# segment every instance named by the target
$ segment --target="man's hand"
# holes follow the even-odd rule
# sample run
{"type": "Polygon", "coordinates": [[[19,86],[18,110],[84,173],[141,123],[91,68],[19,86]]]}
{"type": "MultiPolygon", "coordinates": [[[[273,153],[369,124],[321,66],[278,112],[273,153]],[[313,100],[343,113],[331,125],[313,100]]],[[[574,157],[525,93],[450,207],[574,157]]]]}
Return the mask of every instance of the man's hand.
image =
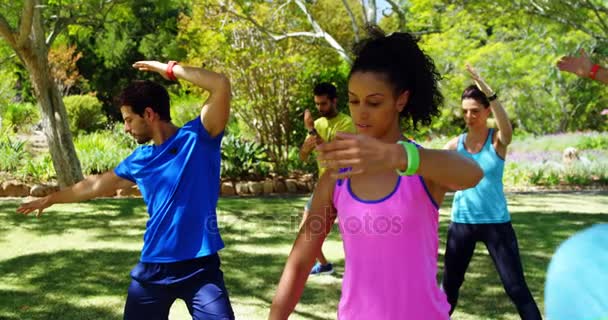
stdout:
{"type": "Polygon", "coordinates": [[[304,124],[305,128],[309,131],[313,129],[314,129],[314,121],[310,111],[307,108],[304,112],[304,124]]]}
{"type": "Polygon", "coordinates": [[[573,56],[564,56],[558,61],[557,66],[561,71],[569,72],[585,78],[590,77],[590,74],[593,64],[590,58],[582,48],[580,51],[580,56],[577,57],[573,56]]]}
{"type": "Polygon", "coordinates": [[[42,214],[43,210],[47,208],[53,204],[49,202],[49,198],[48,196],[33,201],[22,203],[18,209],[17,208],[17,212],[22,214],[27,215],[32,212],[38,210],[37,214],[36,212],[36,217],[38,217],[42,214]]]}
{"type": "Polygon", "coordinates": [[[316,146],[321,144],[324,142],[322,138],[317,135],[309,135],[304,142],[303,147],[304,150],[308,153],[310,153],[316,146]]]}
{"type": "Polygon", "coordinates": [[[170,80],[167,76],[166,72],[167,70],[168,65],[167,64],[156,61],[138,61],[133,64],[133,67],[141,71],[148,71],[155,72],[159,73],[162,77],[168,80],[170,80]]]}

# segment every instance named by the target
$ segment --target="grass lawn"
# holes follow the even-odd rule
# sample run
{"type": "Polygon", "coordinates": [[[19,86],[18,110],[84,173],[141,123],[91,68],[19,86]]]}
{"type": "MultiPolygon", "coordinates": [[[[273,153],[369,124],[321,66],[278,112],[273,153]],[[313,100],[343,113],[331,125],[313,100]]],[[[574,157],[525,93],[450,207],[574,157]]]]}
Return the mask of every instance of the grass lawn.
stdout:
{"type": "MultiPolygon", "coordinates": [[[[0,320],[72,319],[121,319],[130,270],[137,262],[147,215],[141,199],[102,199],[85,203],[54,206],[40,218],[19,216],[15,211],[18,200],[0,200],[0,320]]],[[[306,201],[304,197],[274,198],[222,198],[219,204],[219,219],[226,247],[221,253],[225,277],[237,319],[265,319],[278,280],[295,235],[301,209],[306,201]]],[[[543,289],[546,269],[550,258],[559,243],[575,232],[598,222],[608,222],[608,193],[546,193],[542,194],[512,194],[508,197],[528,283],[539,306],[543,310],[543,289]]],[[[485,247],[478,245],[475,257],[470,265],[454,319],[519,319],[513,306],[503,290],[485,247]]],[[[334,319],[339,298],[344,261],[339,234],[335,228],[324,246],[326,255],[337,264],[337,275],[311,278],[295,313],[290,319],[334,319]]],[[[442,208],[441,225],[441,253],[444,248],[450,201],[449,197],[442,208]]],[[[178,301],[171,310],[171,319],[189,319],[185,304],[178,301]]],[[[440,253],[439,265],[441,270],[443,257],[440,253]]]]}

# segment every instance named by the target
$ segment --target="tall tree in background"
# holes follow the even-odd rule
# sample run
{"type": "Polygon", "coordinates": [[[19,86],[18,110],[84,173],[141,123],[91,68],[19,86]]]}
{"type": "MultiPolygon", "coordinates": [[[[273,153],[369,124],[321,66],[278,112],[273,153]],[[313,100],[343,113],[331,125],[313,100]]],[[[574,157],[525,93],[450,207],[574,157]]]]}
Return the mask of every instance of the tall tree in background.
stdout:
{"type": "Polygon", "coordinates": [[[192,1],[186,0],[121,0],[113,8],[98,25],[82,24],[72,26],[67,34],[65,41],[70,45],[76,45],[78,49],[83,55],[77,63],[81,75],[88,80],[89,89],[96,92],[98,97],[104,104],[105,112],[114,120],[121,120],[121,116],[114,104],[114,99],[126,85],[135,79],[145,78],[158,81],[159,77],[155,75],[138,72],[131,66],[133,62],[140,60],[157,60],[161,61],[174,60],[180,61],[184,58],[189,45],[180,46],[177,37],[179,20],[182,15],[186,16],[190,15],[192,1]]]}
{"type": "Polygon", "coordinates": [[[395,29],[389,31],[406,31],[406,18],[403,0],[385,0],[391,8],[379,13],[377,0],[353,0],[329,1],[287,0],[272,2],[274,7],[272,14],[268,17],[285,16],[293,18],[305,19],[306,24],[290,24],[278,25],[274,19],[263,19],[253,14],[252,7],[262,1],[240,0],[222,0],[225,12],[250,23],[273,40],[278,41],[289,38],[298,38],[319,40],[323,44],[331,48],[345,60],[350,63],[352,54],[350,45],[365,35],[365,26],[372,26],[377,25],[381,18],[388,16],[394,16],[396,20],[395,29]],[[351,38],[339,40],[336,34],[344,31],[346,25],[350,27],[351,38]],[[343,23],[337,27],[326,27],[332,20],[338,20],[343,23]],[[325,19],[318,19],[322,15],[326,15],[325,19]]]}
{"type": "MultiPolygon", "coordinates": [[[[230,75],[233,89],[233,113],[243,133],[267,147],[269,156],[276,169],[280,171],[286,168],[290,147],[300,141],[294,143],[292,134],[297,123],[301,121],[297,101],[298,94],[304,84],[300,76],[308,59],[316,60],[317,55],[313,52],[314,47],[295,41],[274,42],[249,23],[225,13],[216,0],[197,0],[193,5],[192,17],[184,16],[181,23],[179,40],[188,50],[188,59],[190,64],[202,64],[230,75]]],[[[249,9],[256,17],[269,18],[269,4],[260,3],[249,9]]],[[[289,19],[276,17],[276,24],[286,24],[289,19]]]]}
{"type": "Polygon", "coordinates": [[[79,83],[79,82],[86,83],[86,79],[82,78],[79,73],[76,63],[82,57],[82,53],[76,51],[77,47],[74,45],[69,46],[65,45],[61,45],[49,51],[49,59],[51,74],[56,84],[61,95],[66,96],[70,93],[71,89],[79,83]]]}
{"type": "Polygon", "coordinates": [[[601,0],[518,0],[514,1],[501,0],[502,4],[510,7],[506,8],[512,11],[520,11],[540,17],[547,20],[557,22],[565,25],[575,30],[581,31],[598,40],[604,41],[608,41],[608,2],[601,0]]]}
{"type": "Polygon", "coordinates": [[[14,59],[15,55],[14,51],[8,45],[2,41],[0,41],[0,79],[4,79],[0,83],[0,131],[2,126],[2,121],[1,116],[5,108],[10,101],[15,98],[16,93],[14,89],[14,85],[13,81],[8,80],[14,77],[14,71],[12,65],[12,63],[9,68],[9,65],[14,59]]]}
{"type": "MultiPolygon", "coordinates": [[[[554,19],[541,18],[529,8],[520,6],[531,1],[498,1],[490,5],[487,1],[417,0],[411,2],[408,8],[408,26],[413,30],[426,29],[430,23],[438,32],[422,36],[421,45],[435,61],[444,78],[441,83],[446,102],[439,120],[433,122],[432,129],[437,133],[455,134],[464,128],[460,111],[460,93],[471,82],[463,68],[466,61],[478,67],[498,93],[519,132],[542,134],[588,129],[601,130],[600,113],[604,94],[599,94],[600,87],[596,84],[560,73],[555,66],[556,59],[565,54],[576,52],[580,46],[594,47],[601,46],[600,40],[594,39],[591,34],[554,19]]],[[[585,9],[572,7],[578,12],[562,14],[575,17],[581,21],[591,13],[585,9]]],[[[548,6],[550,2],[534,1],[548,6]]]]}
{"type": "Polygon", "coordinates": [[[1,2],[0,25],[0,35],[15,52],[27,70],[41,111],[43,129],[49,145],[49,149],[60,186],[68,186],[80,181],[83,177],[80,164],[73,143],[67,120],[67,114],[58,88],[51,75],[48,56],[49,50],[54,41],[69,25],[81,23],[88,23],[103,16],[114,4],[112,0],[102,1],[81,1],[63,2],[49,1],[45,4],[38,0],[24,0],[23,2],[5,1],[1,2]]]}

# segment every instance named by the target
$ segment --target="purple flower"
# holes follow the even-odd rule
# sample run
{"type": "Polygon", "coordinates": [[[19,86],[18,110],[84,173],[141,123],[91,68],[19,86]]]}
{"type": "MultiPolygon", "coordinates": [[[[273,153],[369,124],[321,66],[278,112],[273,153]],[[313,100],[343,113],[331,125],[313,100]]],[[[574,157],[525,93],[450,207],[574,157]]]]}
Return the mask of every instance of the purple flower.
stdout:
{"type": "Polygon", "coordinates": [[[514,151],[508,153],[507,157],[507,161],[515,162],[521,164],[525,163],[536,164],[540,164],[547,161],[561,161],[561,153],[558,151],[532,151],[520,152],[514,151]]]}

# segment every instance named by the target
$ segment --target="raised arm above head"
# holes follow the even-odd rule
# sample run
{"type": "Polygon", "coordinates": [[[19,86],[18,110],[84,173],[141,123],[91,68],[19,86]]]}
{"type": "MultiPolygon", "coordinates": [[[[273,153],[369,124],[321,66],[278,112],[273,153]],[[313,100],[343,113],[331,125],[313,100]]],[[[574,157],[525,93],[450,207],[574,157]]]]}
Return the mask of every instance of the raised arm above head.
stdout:
{"type": "Polygon", "coordinates": [[[173,80],[183,79],[194,84],[210,93],[209,97],[203,104],[200,115],[202,123],[211,136],[215,136],[223,132],[228,121],[230,112],[231,90],[230,81],[225,75],[218,73],[199,67],[182,66],[172,61],[168,63],[163,63],[156,61],[139,61],[133,64],[133,67],[139,70],[157,72],[166,79],[173,80]]]}
{"type": "Polygon", "coordinates": [[[505,147],[511,143],[512,137],[512,126],[507,113],[500,102],[496,94],[481,76],[471,65],[467,64],[466,66],[467,70],[477,86],[486,96],[490,104],[490,108],[496,121],[498,141],[505,147]]]}

